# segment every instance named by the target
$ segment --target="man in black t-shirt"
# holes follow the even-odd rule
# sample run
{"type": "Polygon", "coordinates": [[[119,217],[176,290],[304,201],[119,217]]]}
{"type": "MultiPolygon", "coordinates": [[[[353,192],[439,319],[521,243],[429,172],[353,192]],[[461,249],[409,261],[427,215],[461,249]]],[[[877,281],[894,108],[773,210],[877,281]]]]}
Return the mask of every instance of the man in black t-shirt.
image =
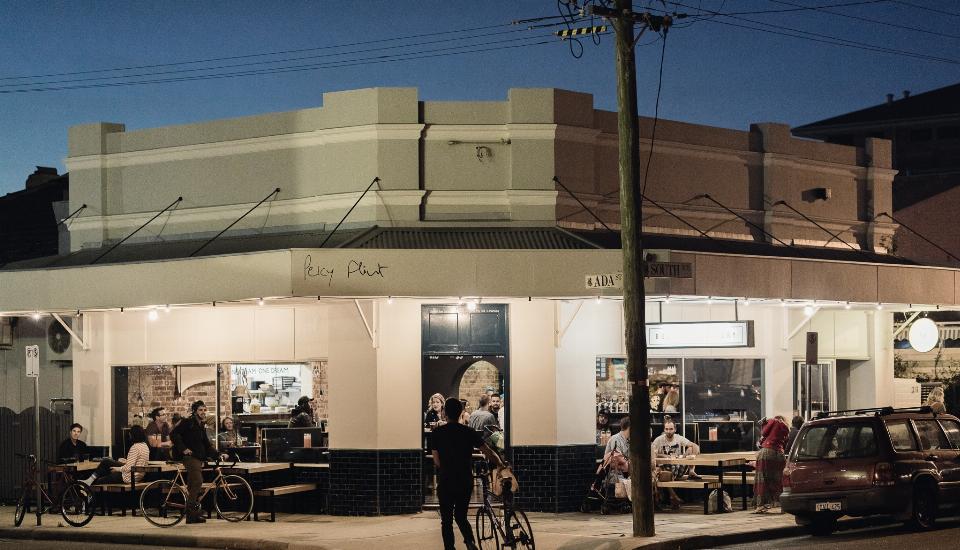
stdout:
{"type": "Polygon", "coordinates": [[[454,550],[455,544],[452,524],[455,518],[468,550],[477,549],[467,513],[473,487],[472,453],[478,447],[489,460],[503,467],[500,457],[486,445],[478,432],[458,422],[462,409],[462,403],[456,398],[448,398],[445,403],[445,414],[449,422],[432,430],[432,453],[434,462],[439,471],[438,478],[438,494],[441,518],[441,531],[445,550],[454,550]]]}
{"type": "Polygon", "coordinates": [[[58,447],[57,456],[57,461],[61,463],[68,462],[78,462],[89,457],[89,451],[85,442],[79,439],[82,432],[83,428],[79,423],[75,423],[70,426],[70,437],[62,442],[58,447]]]}

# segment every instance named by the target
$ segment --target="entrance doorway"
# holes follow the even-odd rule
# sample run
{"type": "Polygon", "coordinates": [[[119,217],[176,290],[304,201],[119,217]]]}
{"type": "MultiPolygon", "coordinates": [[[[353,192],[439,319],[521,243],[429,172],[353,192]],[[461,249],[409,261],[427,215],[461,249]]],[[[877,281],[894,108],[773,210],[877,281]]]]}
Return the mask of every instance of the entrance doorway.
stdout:
{"type": "MultiPolygon", "coordinates": [[[[421,392],[424,459],[422,469],[424,504],[430,507],[436,506],[436,484],[430,441],[433,426],[425,422],[431,396],[439,394],[445,398],[454,397],[467,402],[466,411],[476,410],[481,396],[499,392],[504,402],[508,404],[509,392],[508,331],[507,306],[503,304],[424,305],[422,309],[422,341],[421,392]]],[[[505,446],[509,446],[509,407],[505,407],[502,416],[505,446]]]]}
{"type": "Polygon", "coordinates": [[[815,417],[818,412],[836,410],[836,374],[833,362],[823,362],[816,364],[809,364],[801,362],[794,362],[794,406],[800,416],[807,420],[815,417]]]}

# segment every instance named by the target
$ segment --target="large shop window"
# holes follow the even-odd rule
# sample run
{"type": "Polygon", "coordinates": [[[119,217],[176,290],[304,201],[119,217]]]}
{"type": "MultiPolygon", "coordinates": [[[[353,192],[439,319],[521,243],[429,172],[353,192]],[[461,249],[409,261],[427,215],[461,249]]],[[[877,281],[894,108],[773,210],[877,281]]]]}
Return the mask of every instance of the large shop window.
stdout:
{"type": "MultiPolygon", "coordinates": [[[[755,449],[757,436],[756,422],[762,416],[763,359],[713,359],[649,358],[648,363],[652,436],[656,437],[662,432],[664,422],[672,420],[686,437],[699,443],[703,452],[724,452],[755,449]]],[[[598,357],[596,366],[597,384],[596,396],[597,424],[597,445],[604,445],[610,436],[618,432],[620,420],[628,415],[629,389],[626,359],[622,357],[598,357]]]]}

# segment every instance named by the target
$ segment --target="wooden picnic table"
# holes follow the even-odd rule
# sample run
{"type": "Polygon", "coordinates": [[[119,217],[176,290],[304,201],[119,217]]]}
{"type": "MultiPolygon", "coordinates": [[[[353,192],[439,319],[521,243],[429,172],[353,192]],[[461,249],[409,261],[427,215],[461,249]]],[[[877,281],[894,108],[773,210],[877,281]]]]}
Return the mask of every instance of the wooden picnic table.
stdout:
{"type": "Polygon", "coordinates": [[[100,465],[98,461],[85,460],[87,461],[58,464],[53,465],[48,468],[52,471],[69,472],[78,472],[94,470],[100,465]]]}
{"type": "Polygon", "coordinates": [[[746,509],[746,492],[747,488],[746,475],[746,461],[755,459],[756,452],[732,452],[728,453],[709,453],[697,455],[662,457],[655,457],[656,465],[707,466],[716,467],[718,471],[718,479],[720,488],[717,492],[717,512],[725,512],[722,501],[723,491],[722,492],[724,472],[726,468],[740,467],[741,475],[741,488],[743,497],[743,508],[746,509]]]}
{"type": "Polygon", "coordinates": [[[252,462],[248,463],[238,463],[232,466],[225,466],[221,465],[221,468],[224,473],[253,475],[263,473],[275,471],[287,470],[291,468],[291,463],[287,462],[279,463],[259,463],[252,462]]]}

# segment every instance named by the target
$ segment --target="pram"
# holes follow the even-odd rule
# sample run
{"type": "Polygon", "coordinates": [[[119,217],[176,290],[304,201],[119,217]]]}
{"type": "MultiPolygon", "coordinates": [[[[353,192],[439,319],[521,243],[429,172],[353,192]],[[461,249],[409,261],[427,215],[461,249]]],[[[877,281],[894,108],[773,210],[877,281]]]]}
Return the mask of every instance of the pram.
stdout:
{"type": "Polygon", "coordinates": [[[616,497],[616,484],[609,481],[615,476],[611,475],[614,467],[612,459],[615,453],[611,453],[600,465],[581,505],[580,512],[589,513],[597,509],[604,515],[612,513],[625,513],[631,510],[631,504],[628,498],[616,497]]]}

